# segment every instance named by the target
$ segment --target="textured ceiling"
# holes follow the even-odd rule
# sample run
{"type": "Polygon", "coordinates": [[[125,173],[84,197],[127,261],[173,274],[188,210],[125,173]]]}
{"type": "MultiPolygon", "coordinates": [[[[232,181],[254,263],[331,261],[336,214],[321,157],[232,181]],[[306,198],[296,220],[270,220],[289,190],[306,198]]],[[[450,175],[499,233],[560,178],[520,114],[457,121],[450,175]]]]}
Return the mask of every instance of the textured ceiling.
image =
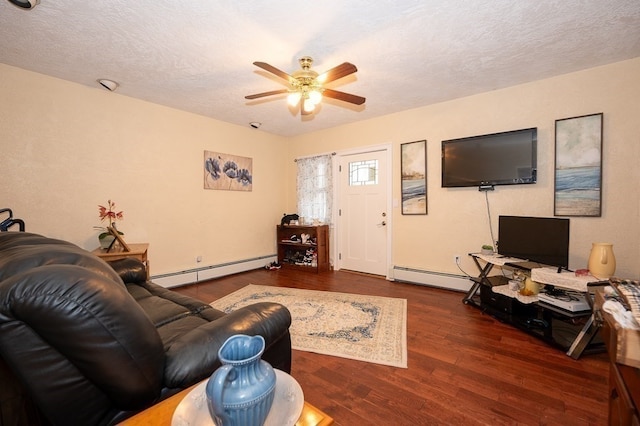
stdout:
{"type": "Polygon", "coordinates": [[[0,62],[95,88],[97,78],[108,78],[120,83],[117,94],[141,99],[244,126],[253,121],[262,122],[261,131],[290,136],[326,128],[632,58],[640,57],[640,0],[585,1],[581,0],[540,0],[536,1],[484,0],[451,1],[447,0],[327,0],[323,1],[281,0],[188,1],[184,0],[44,0],[31,11],[19,9],[6,1],[0,1],[0,62]],[[303,117],[287,105],[284,95],[247,102],[245,95],[284,88],[283,81],[251,64],[261,60],[289,73],[299,69],[298,58],[305,55],[314,57],[314,69],[320,73],[348,60],[359,68],[357,73],[331,83],[328,87],[368,98],[362,107],[326,98],[315,114],[303,117]]]}

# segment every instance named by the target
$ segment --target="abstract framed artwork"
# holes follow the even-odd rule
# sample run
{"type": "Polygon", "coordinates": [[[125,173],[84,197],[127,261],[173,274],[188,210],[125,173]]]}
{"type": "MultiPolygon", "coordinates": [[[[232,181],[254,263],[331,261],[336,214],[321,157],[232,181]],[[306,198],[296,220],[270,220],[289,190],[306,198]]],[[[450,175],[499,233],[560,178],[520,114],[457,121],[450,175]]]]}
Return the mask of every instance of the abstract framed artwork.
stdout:
{"type": "Polygon", "coordinates": [[[252,182],[253,178],[252,165],[252,159],[228,154],[225,154],[204,150],[204,189],[244,191],[252,191],[252,182]]]}
{"type": "Polygon", "coordinates": [[[603,113],[594,114],[555,120],[555,175],[554,198],[554,216],[586,216],[597,217],[601,216],[602,190],[602,157],[603,135],[603,113]]]}
{"type": "Polygon", "coordinates": [[[403,215],[426,215],[428,210],[426,183],[426,140],[412,142],[401,144],[401,184],[402,206],[401,211],[403,215]]]}

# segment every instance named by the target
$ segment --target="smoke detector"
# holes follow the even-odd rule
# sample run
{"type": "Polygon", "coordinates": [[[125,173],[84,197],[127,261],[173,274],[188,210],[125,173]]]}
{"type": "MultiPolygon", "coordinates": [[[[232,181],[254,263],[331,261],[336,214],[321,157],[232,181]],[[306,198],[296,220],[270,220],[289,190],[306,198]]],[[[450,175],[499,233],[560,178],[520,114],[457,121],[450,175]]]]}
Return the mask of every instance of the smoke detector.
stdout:
{"type": "Polygon", "coordinates": [[[116,90],[119,85],[117,82],[107,79],[98,79],[97,82],[104,88],[112,92],[116,90]]]}
{"type": "Polygon", "coordinates": [[[39,1],[41,0],[9,0],[10,3],[14,4],[14,5],[24,9],[32,9],[41,2],[39,1]]]}

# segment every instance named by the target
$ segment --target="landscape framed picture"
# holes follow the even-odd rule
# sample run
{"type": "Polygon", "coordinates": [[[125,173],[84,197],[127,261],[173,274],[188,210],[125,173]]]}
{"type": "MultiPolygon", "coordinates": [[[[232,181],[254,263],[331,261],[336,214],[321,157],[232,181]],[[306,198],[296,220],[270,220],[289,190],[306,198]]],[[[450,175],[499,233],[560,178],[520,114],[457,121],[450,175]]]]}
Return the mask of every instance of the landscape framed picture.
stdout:
{"type": "Polygon", "coordinates": [[[603,136],[603,113],[594,114],[555,120],[555,175],[554,198],[554,216],[590,216],[597,217],[601,216],[602,190],[602,158],[603,136]]]}
{"type": "Polygon", "coordinates": [[[402,206],[401,211],[403,215],[426,215],[428,210],[426,184],[426,140],[412,142],[401,144],[401,184],[402,206]]]}

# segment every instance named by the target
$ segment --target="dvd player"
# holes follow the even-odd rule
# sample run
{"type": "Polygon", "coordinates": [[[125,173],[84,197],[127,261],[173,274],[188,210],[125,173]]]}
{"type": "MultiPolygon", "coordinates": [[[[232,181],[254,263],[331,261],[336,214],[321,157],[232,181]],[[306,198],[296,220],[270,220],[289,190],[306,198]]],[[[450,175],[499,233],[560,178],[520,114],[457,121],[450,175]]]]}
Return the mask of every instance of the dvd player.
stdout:
{"type": "Polygon", "coordinates": [[[568,291],[556,292],[552,293],[540,293],[538,296],[538,301],[545,304],[560,308],[567,311],[574,312],[590,311],[591,309],[587,301],[584,293],[568,291]]]}

